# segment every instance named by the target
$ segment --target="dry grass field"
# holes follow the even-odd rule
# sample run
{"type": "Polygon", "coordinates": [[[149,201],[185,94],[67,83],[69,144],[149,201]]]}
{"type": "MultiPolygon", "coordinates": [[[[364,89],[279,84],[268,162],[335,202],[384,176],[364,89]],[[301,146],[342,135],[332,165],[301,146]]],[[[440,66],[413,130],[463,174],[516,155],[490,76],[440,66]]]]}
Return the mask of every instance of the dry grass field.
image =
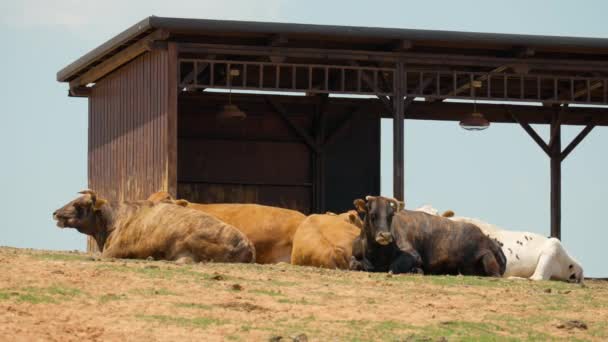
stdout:
{"type": "Polygon", "coordinates": [[[562,283],[468,277],[371,274],[319,269],[287,265],[203,264],[182,266],[161,261],[105,260],[81,253],[0,248],[0,339],[14,341],[86,341],[156,341],[160,340],[235,341],[438,341],[549,340],[608,340],[608,282],[588,281],[585,286],[562,283]]]}

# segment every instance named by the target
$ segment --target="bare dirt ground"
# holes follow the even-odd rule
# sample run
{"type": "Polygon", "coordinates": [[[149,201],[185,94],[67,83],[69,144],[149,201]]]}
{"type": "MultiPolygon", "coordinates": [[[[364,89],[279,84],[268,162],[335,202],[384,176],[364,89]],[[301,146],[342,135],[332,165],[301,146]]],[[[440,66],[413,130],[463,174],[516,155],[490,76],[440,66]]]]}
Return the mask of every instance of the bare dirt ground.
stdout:
{"type": "Polygon", "coordinates": [[[608,340],[608,282],[588,281],[585,286],[564,283],[466,277],[373,274],[327,270],[287,265],[203,264],[182,266],[162,261],[107,260],[80,253],[27,250],[0,247],[0,339],[14,341],[71,341],[82,340],[153,341],[162,340],[233,341],[304,340],[303,333],[309,341],[356,341],[519,340],[608,340]]]}

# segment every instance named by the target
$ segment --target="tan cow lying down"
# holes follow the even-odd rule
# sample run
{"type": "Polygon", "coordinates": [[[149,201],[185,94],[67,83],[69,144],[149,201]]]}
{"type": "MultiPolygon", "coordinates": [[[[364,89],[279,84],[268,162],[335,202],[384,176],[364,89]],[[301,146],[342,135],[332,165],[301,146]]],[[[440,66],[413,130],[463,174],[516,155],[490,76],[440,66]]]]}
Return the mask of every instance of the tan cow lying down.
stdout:
{"type": "Polygon", "coordinates": [[[339,215],[333,214],[316,214],[308,216],[299,227],[293,239],[293,248],[291,258],[291,263],[295,265],[312,266],[334,269],[348,269],[352,253],[352,247],[354,239],[360,234],[360,228],[363,224],[355,210],[350,211],[339,215]]]}
{"type": "Polygon", "coordinates": [[[253,204],[201,204],[193,203],[183,200],[175,200],[166,192],[156,192],[147,199],[154,202],[172,201],[214,216],[219,219],[235,227],[245,234],[252,242],[256,249],[256,262],[262,264],[289,262],[291,257],[293,238],[298,226],[307,217],[298,211],[275,207],[253,204]]]}
{"type": "Polygon", "coordinates": [[[75,228],[80,232],[92,236],[96,241],[103,257],[143,259],[149,257],[156,259],[173,260],[184,262],[214,261],[219,262],[255,262],[255,250],[253,245],[244,234],[235,228],[205,213],[170,203],[154,203],[150,201],[140,201],[113,203],[98,198],[93,190],[80,191],[83,195],[53,213],[53,217],[57,222],[57,226],[75,228]]]}

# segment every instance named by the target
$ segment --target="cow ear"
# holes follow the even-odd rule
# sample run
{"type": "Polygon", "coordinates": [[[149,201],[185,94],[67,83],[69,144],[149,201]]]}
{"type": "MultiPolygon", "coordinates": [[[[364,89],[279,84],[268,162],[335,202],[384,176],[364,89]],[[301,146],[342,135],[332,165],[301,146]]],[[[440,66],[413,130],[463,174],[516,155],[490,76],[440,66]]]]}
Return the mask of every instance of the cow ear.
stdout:
{"type": "Polygon", "coordinates": [[[356,209],[359,213],[366,213],[367,211],[366,204],[364,200],[362,199],[357,199],[353,202],[356,209]]]}
{"type": "Polygon", "coordinates": [[[398,205],[397,206],[397,211],[400,211],[404,209],[405,207],[405,202],[403,201],[397,201],[398,205]]]}
{"type": "Polygon", "coordinates": [[[190,203],[186,200],[182,199],[177,199],[179,200],[175,200],[174,203],[178,205],[183,207],[187,207],[189,204],[190,203]]]}
{"type": "Polygon", "coordinates": [[[85,189],[85,190],[80,191],[77,193],[85,195],[90,195],[92,202],[95,203],[97,198],[96,199],[97,195],[95,191],[89,189],[85,189]]]}
{"type": "Polygon", "coordinates": [[[103,205],[107,204],[107,200],[100,198],[99,198],[93,203],[93,207],[94,211],[99,211],[103,205]]]}
{"type": "Polygon", "coordinates": [[[454,211],[450,210],[445,211],[442,215],[442,217],[449,218],[455,216],[455,215],[454,211]]]}

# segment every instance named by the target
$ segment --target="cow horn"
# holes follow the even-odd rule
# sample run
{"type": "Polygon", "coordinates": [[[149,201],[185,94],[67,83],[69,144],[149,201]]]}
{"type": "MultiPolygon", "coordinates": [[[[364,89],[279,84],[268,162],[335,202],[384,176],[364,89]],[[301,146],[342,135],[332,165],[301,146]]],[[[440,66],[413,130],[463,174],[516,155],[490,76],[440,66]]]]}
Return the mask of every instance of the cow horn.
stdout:
{"type": "Polygon", "coordinates": [[[80,194],[87,195],[87,194],[91,196],[91,199],[93,203],[95,203],[97,198],[96,192],[92,190],[88,189],[83,190],[78,192],[80,194]]]}
{"type": "Polygon", "coordinates": [[[446,217],[447,218],[455,216],[455,215],[454,211],[450,210],[445,211],[442,215],[442,217],[446,217]]]}
{"type": "Polygon", "coordinates": [[[376,198],[375,196],[367,195],[365,198],[366,201],[369,201],[376,198]]]}

